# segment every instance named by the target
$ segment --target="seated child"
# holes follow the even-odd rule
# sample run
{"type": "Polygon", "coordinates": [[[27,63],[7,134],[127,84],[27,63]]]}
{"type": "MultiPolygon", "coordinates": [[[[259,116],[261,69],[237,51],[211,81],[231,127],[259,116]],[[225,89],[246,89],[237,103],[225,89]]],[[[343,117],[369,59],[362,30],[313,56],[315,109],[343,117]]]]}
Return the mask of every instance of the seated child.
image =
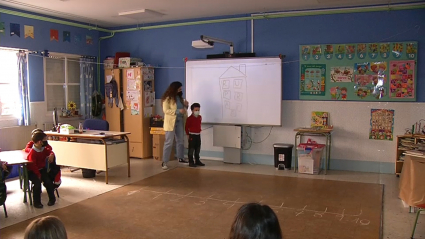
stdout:
{"type": "Polygon", "coordinates": [[[42,132],[37,132],[32,136],[33,146],[28,155],[28,161],[33,162],[28,164],[28,168],[29,170],[28,175],[29,179],[34,185],[33,191],[33,195],[34,207],[38,208],[42,208],[44,204],[41,204],[41,183],[42,181],[46,189],[49,197],[48,207],[54,205],[56,200],[54,193],[54,187],[53,182],[51,178],[48,173],[49,165],[51,163],[54,161],[54,154],[51,150],[47,148],[47,135],[42,132]]]}
{"type": "MultiPolygon", "coordinates": [[[[53,182],[55,188],[57,188],[60,186],[61,182],[61,173],[60,166],[56,165],[56,159],[55,157],[52,163],[50,163],[48,172],[49,176],[53,182]]],[[[24,151],[28,153],[30,152],[33,147],[34,143],[33,141],[29,141],[26,146],[25,150],[24,151]]],[[[38,128],[32,131],[31,135],[32,137],[35,133],[39,132],[43,133],[43,130],[42,130],[38,128]]],[[[47,143],[47,144],[45,147],[45,148],[51,150],[49,151],[53,151],[52,147],[47,143]]]]}

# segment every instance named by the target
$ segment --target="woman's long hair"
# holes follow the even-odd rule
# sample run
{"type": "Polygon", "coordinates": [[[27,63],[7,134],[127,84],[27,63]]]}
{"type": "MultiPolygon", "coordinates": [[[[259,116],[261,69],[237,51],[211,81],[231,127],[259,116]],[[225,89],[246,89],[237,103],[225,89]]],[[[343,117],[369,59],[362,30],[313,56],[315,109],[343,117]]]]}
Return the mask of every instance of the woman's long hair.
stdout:
{"type": "Polygon", "coordinates": [[[238,211],[234,221],[231,228],[229,239],[282,239],[282,235],[280,225],[277,217],[273,210],[269,206],[265,205],[261,205],[257,203],[250,203],[242,206],[238,211]]]}
{"type": "Polygon", "coordinates": [[[170,84],[166,91],[163,95],[161,99],[162,99],[162,103],[163,102],[167,100],[172,100],[170,101],[175,102],[178,96],[181,99],[179,100],[183,102],[183,99],[179,96],[178,95],[178,90],[181,86],[182,88],[182,83],[178,81],[175,81],[170,84]]]}

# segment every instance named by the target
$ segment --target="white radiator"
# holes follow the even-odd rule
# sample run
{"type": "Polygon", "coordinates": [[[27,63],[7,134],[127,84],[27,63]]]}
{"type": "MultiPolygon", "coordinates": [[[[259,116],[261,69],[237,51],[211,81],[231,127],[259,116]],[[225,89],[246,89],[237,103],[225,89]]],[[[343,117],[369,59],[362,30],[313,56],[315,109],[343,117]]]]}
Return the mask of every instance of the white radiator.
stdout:
{"type": "Polygon", "coordinates": [[[35,130],[35,128],[34,124],[30,126],[22,126],[10,127],[0,128],[0,147],[2,151],[11,150],[24,149],[26,145],[31,139],[31,133],[34,128],[35,130]]]}

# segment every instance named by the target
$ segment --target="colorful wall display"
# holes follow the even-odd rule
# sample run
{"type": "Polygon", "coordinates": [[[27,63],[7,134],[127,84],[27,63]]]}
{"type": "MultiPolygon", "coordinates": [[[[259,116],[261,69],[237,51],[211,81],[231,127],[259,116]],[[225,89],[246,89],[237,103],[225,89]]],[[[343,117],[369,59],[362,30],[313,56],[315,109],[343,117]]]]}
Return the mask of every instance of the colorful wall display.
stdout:
{"type": "Polygon", "coordinates": [[[416,101],[416,73],[418,45],[417,42],[387,42],[385,43],[361,43],[339,44],[309,45],[300,45],[300,99],[305,100],[337,100],[360,101],[416,101]]]}
{"type": "Polygon", "coordinates": [[[371,118],[370,122],[371,126],[369,135],[369,139],[380,140],[388,140],[392,141],[393,139],[394,114],[394,110],[384,109],[371,109],[371,118]]]}

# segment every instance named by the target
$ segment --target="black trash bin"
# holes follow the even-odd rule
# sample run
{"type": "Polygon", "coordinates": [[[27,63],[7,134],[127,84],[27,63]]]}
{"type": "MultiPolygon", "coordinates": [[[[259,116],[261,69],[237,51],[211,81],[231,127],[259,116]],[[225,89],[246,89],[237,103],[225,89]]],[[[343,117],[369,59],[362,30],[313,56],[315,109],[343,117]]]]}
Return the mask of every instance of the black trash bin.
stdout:
{"type": "Polygon", "coordinates": [[[277,143],[273,145],[274,147],[274,165],[276,169],[291,169],[292,155],[292,150],[294,146],[295,145],[289,144],[277,143]]]}
{"type": "Polygon", "coordinates": [[[96,170],[88,169],[82,169],[82,174],[83,178],[94,178],[96,175],[96,170]]]}

